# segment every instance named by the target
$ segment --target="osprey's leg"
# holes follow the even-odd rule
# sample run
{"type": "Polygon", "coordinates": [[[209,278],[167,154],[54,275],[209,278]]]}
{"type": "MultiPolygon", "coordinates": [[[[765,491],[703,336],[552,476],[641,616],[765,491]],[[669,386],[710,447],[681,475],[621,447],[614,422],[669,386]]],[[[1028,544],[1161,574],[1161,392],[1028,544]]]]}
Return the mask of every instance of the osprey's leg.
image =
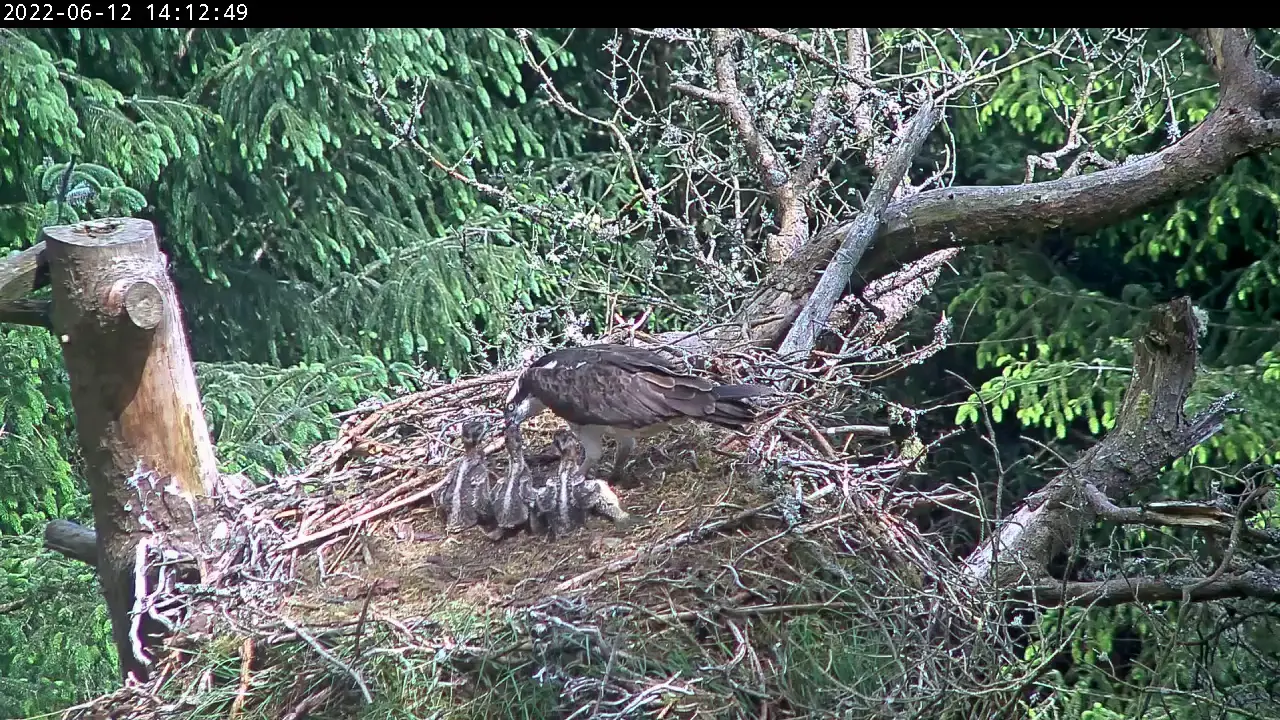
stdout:
{"type": "Polygon", "coordinates": [[[571,426],[583,448],[583,454],[579,469],[584,477],[594,468],[603,455],[603,440],[604,428],[599,426],[571,426]]]}
{"type": "Polygon", "coordinates": [[[610,478],[610,484],[626,487],[634,487],[639,484],[627,479],[624,473],[626,464],[636,445],[636,439],[630,435],[617,434],[615,438],[617,446],[614,463],[610,478]]]}

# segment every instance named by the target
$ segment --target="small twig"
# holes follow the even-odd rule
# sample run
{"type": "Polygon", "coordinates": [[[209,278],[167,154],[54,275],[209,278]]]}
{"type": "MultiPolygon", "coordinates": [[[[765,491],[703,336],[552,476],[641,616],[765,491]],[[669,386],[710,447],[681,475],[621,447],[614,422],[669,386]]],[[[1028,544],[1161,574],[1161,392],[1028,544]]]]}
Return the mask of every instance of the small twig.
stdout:
{"type": "Polygon", "coordinates": [[[317,640],[291,620],[282,616],[280,619],[283,624],[317,652],[323,658],[336,667],[347,673],[357,685],[366,703],[371,704],[373,700],[369,690],[363,679],[355,669],[343,663],[326,650],[317,640]]]}
{"type": "Polygon", "coordinates": [[[1212,584],[1221,578],[1233,560],[1239,546],[1241,531],[1244,525],[1246,513],[1255,500],[1271,489],[1267,486],[1263,485],[1254,489],[1239,505],[1227,548],[1218,566],[1212,574],[1197,583],[1185,587],[1183,591],[1184,602],[1188,602],[1192,594],[1212,584]]]}
{"type": "Polygon", "coordinates": [[[825,57],[810,45],[794,35],[771,28],[746,28],[747,31],[769,41],[785,45],[794,49],[806,58],[819,63],[838,74],[841,78],[854,83],[864,89],[869,89],[873,86],[866,77],[825,57]]]}
{"type": "Polygon", "coordinates": [[[282,717],[282,720],[300,720],[308,715],[313,710],[323,704],[333,692],[333,687],[324,687],[315,693],[305,698],[301,701],[288,713],[282,717]]]}
{"type": "Polygon", "coordinates": [[[253,637],[244,639],[241,648],[240,682],[228,716],[229,720],[234,720],[238,718],[247,699],[251,676],[251,665],[253,660],[254,648],[253,637]]]}
{"type": "Polygon", "coordinates": [[[826,459],[834,461],[837,457],[837,453],[823,434],[806,415],[798,415],[796,418],[809,432],[814,439],[818,444],[821,451],[826,459]]]}
{"type": "Polygon", "coordinates": [[[346,529],[370,520],[384,516],[396,510],[428,498],[445,485],[448,480],[447,476],[428,488],[385,506],[368,511],[317,533],[308,536],[296,538],[280,547],[280,551],[286,551],[312,543],[332,536],[346,529]]]}
{"type": "Polygon", "coordinates": [[[861,258],[876,237],[896,187],[901,183],[915,157],[940,117],[940,112],[931,97],[927,97],[898,146],[892,153],[873,185],[862,211],[849,229],[831,261],[789,330],[777,352],[784,361],[794,357],[806,357],[814,346],[842,292],[861,258]]]}
{"type": "Polygon", "coordinates": [[[319,459],[314,462],[302,473],[296,476],[300,479],[306,478],[323,468],[331,467],[340,457],[352,448],[356,440],[372,430],[380,421],[389,416],[393,417],[403,408],[433,400],[441,396],[453,394],[479,387],[512,381],[519,374],[520,370],[512,370],[440,385],[431,389],[403,396],[381,406],[349,430],[344,429],[339,439],[334,442],[319,459]]]}
{"type": "Polygon", "coordinates": [[[871,425],[858,425],[845,425],[832,427],[822,428],[821,433],[828,435],[836,435],[846,433],[858,435],[866,435],[882,437],[889,437],[891,433],[891,429],[887,426],[871,425]]]}
{"type": "Polygon", "coordinates": [[[361,643],[363,631],[366,623],[368,612],[376,583],[370,582],[367,588],[364,601],[356,629],[352,663],[359,662],[361,651],[361,643]]]}

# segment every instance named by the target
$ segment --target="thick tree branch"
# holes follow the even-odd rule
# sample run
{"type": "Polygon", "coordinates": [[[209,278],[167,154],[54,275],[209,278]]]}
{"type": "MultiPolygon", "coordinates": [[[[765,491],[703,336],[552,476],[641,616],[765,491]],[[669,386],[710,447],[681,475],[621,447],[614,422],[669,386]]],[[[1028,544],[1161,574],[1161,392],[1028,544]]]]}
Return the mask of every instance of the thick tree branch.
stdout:
{"type": "MultiPolygon", "coordinates": [[[[1259,66],[1251,30],[1212,28],[1187,32],[1199,42],[1220,80],[1220,96],[1214,111],[1194,130],[1162,151],[1098,172],[1034,184],[981,187],[952,187],[928,191],[893,203],[886,212],[885,225],[876,244],[861,266],[865,272],[877,274],[942,247],[980,245],[1013,238],[1024,239],[1055,230],[1085,232],[1118,222],[1152,206],[1181,197],[1226,172],[1239,158],[1280,145],[1280,81],[1259,66]]],[[[828,258],[837,247],[831,241],[820,247],[815,239],[813,251],[828,258]]]]}
{"type": "Polygon", "coordinates": [[[13,253],[0,260],[0,303],[20,299],[32,291],[48,285],[49,281],[48,261],[45,255],[45,246],[42,242],[30,248],[13,253]]]}
{"type": "Polygon", "coordinates": [[[48,523],[44,532],[44,547],[59,553],[71,559],[83,562],[96,568],[98,564],[98,552],[96,531],[69,520],[57,519],[48,523]]]}
{"type": "MultiPolygon", "coordinates": [[[[1001,186],[950,187],[920,193],[889,203],[879,234],[857,267],[862,276],[878,276],[941,249],[994,243],[1010,239],[1029,239],[1051,231],[1087,232],[1133,216],[1149,207],[1181,197],[1220,176],[1241,158],[1280,145],[1280,80],[1260,68],[1249,29],[1204,29],[1188,33],[1200,39],[1222,83],[1218,105],[1200,125],[1164,150],[1099,171],[1038,183],[1001,186]]],[[[755,344],[775,347],[785,336],[822,270],[829,264],[855,220],[825,227],[774,271],[741,310],[741,318],[776,318],[753,326],[747,338],[755,344]]],[[[850,52],[861,50],[861,36],[856,36],[850,52]]]]}
{"type": "Polygon", "coordinates": [[[1121,507],[1114,503],[1100,490],[1089,483],[1085,483],[1082,492],[1091,509],[1099,519],[1118,524],[1142,524],[1156,526],[1193,528],[1204,532],[1221,536],[1229,536],[1238,528],[1242,537],[1256,543],[1280,545],[1280,531],[1241,527],[1236,519],[1248,509],[1243,504],[1234,515],[1208,503],[1180,502],[1161,502],[1149,503],[1142,507],[1121,507]]]}
{"type": "Polygon", "coordinates": [[[837,251],[793,323],[778,352],[785,359],[795,354],[805,356],[812,350],[832,311],[849,281],[856,266],[874,238],[883,221],[883,214],[895,192],[939,118],[938,110],[930,98],[920,109],[877,178],[858,217],[850,227],[837,251]]]}
{"type": "Polygon", "coordinates": [[[51,303],[46,300],[36,300],[20,299],[8,301],[0,301],[0,323],[6,323],[42,327],[48,329],[52,329],[51,310],[51,303]]]}
{"type": "Polygon", "coordinates": [[[1052,555],[1097,515],[1097,508],[1109,509],[1099,498],[1089,499],[1090,485],[1108,498],[1124,497],[1156,478],[1162,467],[1180,457],[1222,429],[1231,396],[1219,400],[1195,418],[1187,419],[1184,407],[1196,375],[1198,327],[1189,299],[1182,298],[1155,308],[1148,331],[1135,347],[1133,379],[1125,394],[1114,430],[1039,492],[1030,497],[965,561],[972,577],[1004,583],[1019,577],[1041,578],[1052,555]]]}
{"type": "Polygon", "coordinates": [[[1280,575],[1261,568],[1238,574],[1221,576],[1206,583],[1206,578],[1119,578],[1103,581],[1089,582],[1047,583],[1017,588],[1015,595],[1019,598],[1047,606],[1070,605],[1092,605],[1109,606],[1135,602],[1181,601],[1185,590],[1190,589],[1189,601],[1198,602],[1235,598],[1254,598],[1280,603],[1280,575]]]}

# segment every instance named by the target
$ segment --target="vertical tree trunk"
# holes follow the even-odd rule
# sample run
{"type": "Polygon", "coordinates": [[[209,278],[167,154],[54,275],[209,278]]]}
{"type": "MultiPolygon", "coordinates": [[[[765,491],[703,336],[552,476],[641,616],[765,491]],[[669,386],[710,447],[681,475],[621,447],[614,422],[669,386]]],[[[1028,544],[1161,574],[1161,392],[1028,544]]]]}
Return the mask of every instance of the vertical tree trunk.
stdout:
{"type": "Polygon", "coordinates": [[[193,530],[195,516],[192,498],[208,495],[216,477],[216,463],[198,392],[179,306],[152,223],[136,219],[113,219],[43,229],[53,294],[53,328],[62,345],[92,501],[98,545],[98,567],[123,674],[146,678],[149,661],[142,651],[156,636],[144,618],[132,619],[139,544],[156,532],[193,530]]]}

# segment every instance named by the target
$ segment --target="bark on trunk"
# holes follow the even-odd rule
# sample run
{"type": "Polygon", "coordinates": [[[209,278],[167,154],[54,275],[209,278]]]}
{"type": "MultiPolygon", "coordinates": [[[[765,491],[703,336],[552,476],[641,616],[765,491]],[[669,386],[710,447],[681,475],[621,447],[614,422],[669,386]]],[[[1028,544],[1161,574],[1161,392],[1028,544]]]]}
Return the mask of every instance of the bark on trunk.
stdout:
{"type": "Polygon", "coordinates": [[[124,675],[146,676],[145,648],[156,639],[159,632],[129,614],[135,603],[135,570],[139,561],[138,544],[156,532],[184,533],[194,528],[193,499],[207,495],[216,478],[216,464],[199,396],[178,303],[151,223],[133,218],[112,220],[43,229],[53,295],[53,324],[62,344],[93,508],[98,541],[98,568],[124,675]]]}

